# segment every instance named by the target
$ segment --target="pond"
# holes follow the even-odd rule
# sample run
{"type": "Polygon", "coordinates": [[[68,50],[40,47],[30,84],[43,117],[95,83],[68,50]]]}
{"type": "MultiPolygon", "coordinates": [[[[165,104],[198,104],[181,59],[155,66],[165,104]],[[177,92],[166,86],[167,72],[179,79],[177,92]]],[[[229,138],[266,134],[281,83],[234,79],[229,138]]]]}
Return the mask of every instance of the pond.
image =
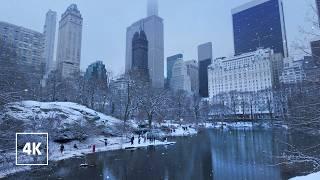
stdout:
{"type": "Polygon", "coordinates": [[[197,136],[173,138],[171,140],[178,142],[175,145],[151,147],[134,150],[119,150],[93,154],[79,158],[74,158],[54,163],[52,161],[49,167],[16,174],[7,178],[9,179],[68,179],[91,180],[96,179],[143,180],[154,179],[165,180],[169,179],[180,180],[200,180],[205,179],[226,180],[241,179],[250,180],[275,180],[288,179],[288,171],[281,166],[277,165],[279,162],[278,156],[287,149],[288,134],[282,130],[263,129],[247,130],[236,130],[226,131],[218,129],[202,130],[197,136]],[[78,165],[85,162],[89,164],[94,164],[94,166],[82,168],[78,165]]]}

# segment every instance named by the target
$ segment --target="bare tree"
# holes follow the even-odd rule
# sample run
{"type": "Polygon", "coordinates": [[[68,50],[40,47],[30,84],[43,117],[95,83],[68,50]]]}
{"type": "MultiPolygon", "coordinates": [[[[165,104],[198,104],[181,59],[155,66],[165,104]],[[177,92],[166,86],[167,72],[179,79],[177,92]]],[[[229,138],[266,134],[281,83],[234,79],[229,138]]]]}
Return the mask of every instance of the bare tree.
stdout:
{"type": "Polygon", "coordinates": [[[140,95],[137,100],[138,107],[139,111],[141,111],[145,113],[148,120],[148,121],[149,128],[152,128],[152,124],[153,120],[157,114],[158,115],[163,109],[164,108],[165,108],[167,100],[168,102],[167,95],[167,90],[161,89],[157,89],[151,88],[149,85],[149,88],[144,87],[144,91],[140,91],[141,94],[140,95]]]}

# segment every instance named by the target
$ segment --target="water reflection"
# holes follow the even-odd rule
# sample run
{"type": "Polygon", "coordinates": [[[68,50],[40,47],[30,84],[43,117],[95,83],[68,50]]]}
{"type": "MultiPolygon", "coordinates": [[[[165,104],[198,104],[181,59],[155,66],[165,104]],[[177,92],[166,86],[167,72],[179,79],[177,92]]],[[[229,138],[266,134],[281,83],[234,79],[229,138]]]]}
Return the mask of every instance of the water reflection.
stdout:
{"type": "Polygon", "coordinates": [[[86,156],[86,161],[90,164],[95,164],[95,166],[86,168],[80,168],[79,164],[83,163],[84,159],[77,158],[58,162],[51,170],[23,173],[10,177],[13,179],[19,177],[30,177],[30,179],[54,179],[58,178],[69,179],[118,179],[122,180],[129,179],[135,179],[139,180],[146,179],[158,179],[165,180],[169,179],[180,180],[194,180],[209,179],[222,180],[235,179],[239,180],[246,179],[272,180],[283,179],[279,166],[274,166],[277,162],[276,156],[280,154],[286,147],[276,141],[280,139],[286,141],[286,136],[277,131],[257,130],[248,131],[240,130],[229,131],[217,130],[207,130],[193,137],[184,137],[173,139],[178,142],[176,145],[164,147],[150,147],[133,151],[115,151],[86,156]]]}
{"type": "MultiPolygon", "coordinates": [[[[274,133],[263,131],[232,131],[228,133],[221,131],[210,131],[210,138],[212,159],[212,163],[214,168],[213,179],[244,179],[248,180],[253,179],[282,179],[281,171],[278,166],[274,165],[278,163],[276,156],[280,154],[280,150],[285,147],[278,147],[282,144],[279,144],[278,138],[275,138],[274,133]]],[[[285,136],[279,136],[284,140],[285,136]]]]}

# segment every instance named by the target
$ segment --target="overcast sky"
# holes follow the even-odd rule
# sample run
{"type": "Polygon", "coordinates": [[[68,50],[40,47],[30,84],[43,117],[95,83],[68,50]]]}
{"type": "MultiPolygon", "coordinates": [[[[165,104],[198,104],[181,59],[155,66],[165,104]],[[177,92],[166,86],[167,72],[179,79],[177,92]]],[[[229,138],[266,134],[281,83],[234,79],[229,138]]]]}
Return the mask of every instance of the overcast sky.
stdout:
{"type": "MultiPolygon", "coordinates": [[[[76,3],[84,19],[82,48],[81,69],[85,70],[88,65],[97,60],[101,60],[106,64],[107,68],[118,74],[124,71],[125,59],[125,46],[126,28],[134,22],[146,16],[146,0],[0,0],[0,20],[36,30],[42,32],[46,13],[50,8],[58,13],[58,22],[61,15],[71,3],[76,3]]],[[[251,0],[159,0],[159,14],[164,20],[165,44],[165,57],[179,53],[184,53],[184,60],[197,59],[197,45],[209,41],[213,42],[213,49],[214,57],[229,56],[233,55],[233,43],[231,9],[251,0]]],[[[294,41],[302,35],[299,32],[299,26],[309,30],[312,26],[307,20],[310,16],[311,8],[314,4],[314,0],[283,0],[285,8],[285,18],[290,52],[295,51],[291,46],[294,41]]]]}

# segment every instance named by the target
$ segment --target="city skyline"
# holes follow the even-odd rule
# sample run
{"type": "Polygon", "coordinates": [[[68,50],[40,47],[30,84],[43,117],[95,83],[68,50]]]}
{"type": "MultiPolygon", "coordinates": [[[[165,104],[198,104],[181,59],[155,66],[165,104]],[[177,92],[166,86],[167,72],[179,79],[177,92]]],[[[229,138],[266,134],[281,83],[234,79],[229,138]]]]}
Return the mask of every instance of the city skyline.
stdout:
{"type": "MultiPolygon", "coordinates": [[[[86,20],[84,23],[84,30],[82,47],[81,70],[85,70],[87,66],[98,59],[101,59],[106,64],[107,68],[112,70],[115,74],[123,73],[125,68],[125,35],[126,27],[137,20],[146,16],[146,1],[132,2],[125,0],[115,2],[111,1],[107,2],[97,1],[97,4],[88,3],[82,0],[71,1],[67,0],[58,4],[53,2],[45,1],[32,0],[27,3],[14,0],[7,3],[3,2],[0,8],[0,20],[35,30],[41,32],[43,31],[45,13],[50,9],[57,11],[59,20],[66,7],[73,3],[77,4],[83,16],[86,20]],[[119,9],[122,9],[130,13],[121,14],[119,9]],[[97,15],[105,17],[101,19],[96,20],[97,15]],[[38,8],[36,10],[31,7],[36,4],[38,8]],[[19,13],[13,13],[12,9],[16,9],[19,13]]],[[[231,13],[231,9],[250,1],[248,0],[232,1],[226,6],[222,0],[214,2],[206,0],[202,2],[182,1],[172,2],[168,0],[163,0],[159,2],[160,9],[158,14],[164,19],[165,47],[165,58],[171,55],[179,53],[183,53],[186,59],[196,59],[197,53],[197,46],[202,43],[212,41],[213,43],[213,57],[226,56],[233,56],[233,50],[232,21],[231,13]],[[181,6],[174,6],[178,4],[181,6]]],[[[310,27],[305,21],[308,14],[307,11],[310,4],[314,5],[314,1],[310,0],[302,2],[297,0],[293,1],[284,0],[285,15],[289,45],[289,50],[293,51],[291,45],[299,36],[299,26],[310,27]],[[296,12],[294,8],[297,6],[301,7],[301,12],[296,12]]]]}

